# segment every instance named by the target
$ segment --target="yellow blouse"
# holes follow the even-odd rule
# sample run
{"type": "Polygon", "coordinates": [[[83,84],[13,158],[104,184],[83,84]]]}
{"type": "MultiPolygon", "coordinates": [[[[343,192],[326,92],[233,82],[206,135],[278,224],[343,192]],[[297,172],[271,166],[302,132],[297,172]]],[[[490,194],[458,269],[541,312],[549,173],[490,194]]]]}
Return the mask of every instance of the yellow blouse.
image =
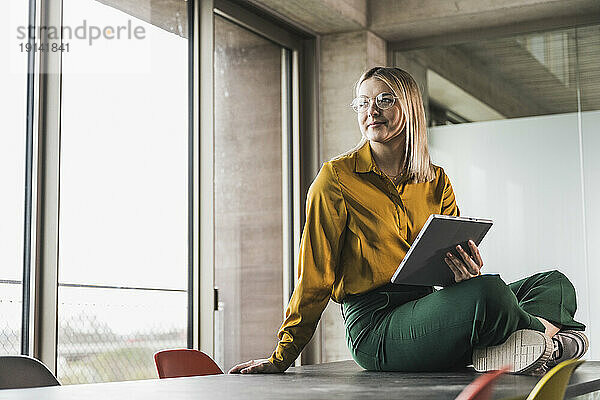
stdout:
{"type": "Polygon", "coordinates": [[[298,274],[299,279],[288,306],[285,319],[278,333],[279,343],[269,360],[282,372],[289,367],[312,336],[322,313],[330,298],[339,303],[349,294],[363,293],[388,283],[430,214],[459,215],[452,187],[442,168],[435,166],[436,177],[433,181],[422,183],[402,183],[397,186],[378,169],[372,157],[370,145],[367,141],[364,146],[351,154],[325,163],[308,191],[306,206],[306,221],[301,240],[298,274]]]}

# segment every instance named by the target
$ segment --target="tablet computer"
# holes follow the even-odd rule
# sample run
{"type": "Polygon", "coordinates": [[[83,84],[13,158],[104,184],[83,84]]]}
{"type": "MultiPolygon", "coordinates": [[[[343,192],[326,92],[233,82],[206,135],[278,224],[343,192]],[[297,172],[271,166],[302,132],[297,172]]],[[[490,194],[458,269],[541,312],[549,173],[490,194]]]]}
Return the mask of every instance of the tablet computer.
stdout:
{"type": "Polygon", "coordinates": [[[456,246],[460,245],[470,255],[468,241],[473,240],[478,246],[494,222],[489,219],[466,217],[458,217],[445,215],[431,214],[391,279],[391,283],[430,286],[448,286],[455,283],[454,275],[444,260],[445,254],[450,251],[457,256],[456,246]]]}

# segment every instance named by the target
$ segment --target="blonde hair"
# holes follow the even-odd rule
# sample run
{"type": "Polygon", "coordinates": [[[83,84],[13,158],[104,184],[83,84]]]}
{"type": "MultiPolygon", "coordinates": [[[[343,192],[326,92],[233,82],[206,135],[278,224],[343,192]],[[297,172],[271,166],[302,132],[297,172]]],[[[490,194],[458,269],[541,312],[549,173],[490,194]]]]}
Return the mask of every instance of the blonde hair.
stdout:
{"type": "MultiPolygon", "coordinates": [[[[401,171],[408,177],[408,181],[414,183],[432,181],[435,177],[435,171],[431,162],[428,149],[426,120],[421,93],[413,77],[407,72],[399,68],[387,67],[375,67],[363,73],[355,85],[355,91],[357,96],[361,84],[366,80],[372,78],[378,79],[388,85],[396,97],[405,118],[405,129],[404,163],[401,171]]],[[[352,149],[335,158],[342,157],[353,153],[363,146],[368,139],[363,135],[359,143],[352,149]]]]}

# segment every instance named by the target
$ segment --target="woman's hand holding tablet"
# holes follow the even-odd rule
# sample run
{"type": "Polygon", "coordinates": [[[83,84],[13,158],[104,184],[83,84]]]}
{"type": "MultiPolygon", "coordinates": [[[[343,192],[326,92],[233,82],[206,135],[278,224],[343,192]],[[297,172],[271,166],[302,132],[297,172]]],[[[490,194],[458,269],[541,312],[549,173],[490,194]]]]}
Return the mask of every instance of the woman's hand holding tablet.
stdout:
{"type": "Polygon", "coordinates": [[[468,245],[470,249],[471,255],[467,254],[463,248],[459,245],[456,246],[456,250],[461,257],[460,259],[450,252],[447,252],[444,260],[453,273],[456,282],[460,282],[480,275],[483,265],[483,261],[481,256],[479,250],[473,240],[469,240],[468,245]]]}

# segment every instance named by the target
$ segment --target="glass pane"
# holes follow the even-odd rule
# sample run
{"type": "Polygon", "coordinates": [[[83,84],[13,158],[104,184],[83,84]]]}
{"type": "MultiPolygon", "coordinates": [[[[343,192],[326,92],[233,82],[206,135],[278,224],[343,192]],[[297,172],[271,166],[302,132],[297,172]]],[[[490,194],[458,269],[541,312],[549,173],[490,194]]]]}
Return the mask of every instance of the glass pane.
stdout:
{"type": "Polygon", "coordinates": [[[282,48],[220,17],[215,17],[215,24],[215,217],[215,282],[219,289],[220,310],[216,319],[216,360],[225,370],[238,361],[269,356],[276,345],[276,332],[282,321],[283,296],[282,183],[281,62],[282,48]]]}
{"type": "MultiPolygon", "coordinates": [[[[430,125],[442,125],[578,112],[577,43],[576,28],[482,40],[475,38],[471,41],[455,45],[434,47],[395,53],[395,65],[402,68],[419,66],[427,72],[411,70],[415,76],[426,76],[423,86],[428,88],[425,97],[428,108],[430,125]],[[413,60],[420,60],[417,65],[413,60]]],[[[593,31],[582,31],[580,40],[593,40],[593,31]]]]}
{"type": "Polygon", "coordinates": [[[577,37],[577,56],[581,93],[581,107],[582,111],[587,111],[600,110],[600,25],[595,25],[578,28],[576,29],[577,37]]]}
{"type": "MultiPolygon", "coordinates": [[[[506,281],[512,281],[533,273],[556,268],[565,273],[575,285],[578,301],[577,319],[588,325],[588,333],[592,340],[600,338],[599,332],[589,328],[600,320],[600,314],[593,305],[598,303],[599,296],[592,286],[600,276],[594,266],[597,255],[599,216],[595,206],[599,200],[597,155],[600,148],[597,125],[600,114],[600,25],[557,30],[420,50],[408,53],[427,58],[434,73],[428,72],[430,108],[434,124],[445,125],[474,121],[479,123],[433,127],[429,133],[431,155],[434,163],[442,166],[452,181],[462,214],[492,218],[494,226],[480,247],[488,273],[499,272],[506,281]],[[503,115],[495,117],[455,119],[451,113],[435,115],[435,108],[445,98],[445,111],[451,110],[465,117],[458,108],[476,104],[467,100],[470,95],[503,115]],[[457,65],[462,63],[470,79],[461,78],[457,65]]],[[[590,358],[598,357],[598,349],[590,348],[590,358]]]]}
{"type": "MultiPolygon", "coordinates": [[[[589,294],[590,322],[594,328],[588,330],[591,344],[589,360],[597,360],[600,356],[600,346],[595,344],[600,342],[600,329],[596,328],[600,322],[600,313],[596,305],[600,304],[600,291],[594,289],[600,281],[600,269],[596,267],[597,261],[600,257],[600,215],[600,208],[596,205],[600,204],[600,167],[600,159],[597,155],[600,151],[600,136],[598,128],[600,124],[600,111],[582,112],[583,165],[583,175],[585,205],[587,254],[587,287],[589,294]]],[[[596,59],[596,68],[600,70],[600,58],[596,59]]]]}
{"type": "Polygon", "coordinates": [[[3,55],[3,60],[0,64],[0,133],[0,184],[3,189],[0,199],[0,355],[20,353],[22,293],[24,197],[26,127],[27,52],[20,49],[27,43],[27,38],[20,35],[26,29],[28,22],[28,2],[20,0],[0,1],[0,26],[7,28],[0,37],[0,50],[3,55]]]}
{"type": "Polygon", "coordinates": [[[152,1],[128,2],[110,1],[105,4],[91,0],[65,0],[63,22],[67,30],[63,58],[63,89],[61,163],[58,375],[62,383],[78,383],[153,378],[157,377],[152,356],[155,351],[168,347],[186,347],[187,317],[187,184],[188,114],[186,1],[159,2],[152,1]]]}
{"type": "MultiPolygon", "coordinates": [[[[595,286],[600,280],[600,270],[596,267],[600,254],[600,212],[597,205],[600,201],[600,188],[598,184],[600,180],[600,132],[598,128],[600,124],[600,25],[577,28],[577,54],[581,93],[581,126],[583,181],[583,192],[585,200],[585,233],[587,245],[587,282],[589,294],[590,329],[588,330],[591,343],[600,343],[600,329],[596,328],[600,322],[600,313],[594,305],[600,304],[600,291],[594,290],[595,286]]],[[[600,346],[591,344],[589,359],[598,359],[600,355],[600,346]]]]}
{"type": "Polygon", "coordinates": [[[590,306],[589,276],[586,257],[586,234],[585,225],[592,226],[596,224],[584,210],[580,163],[581,159],[577,127],[578,113],[563,114],[437,127],[430,129],[430,149],[434,163],[443,167],[451,180],[462,215],[492,218],[494,225],[479,247],[483,258],[486,273],[499,273],[506,282],[512,282],[537,272],[558,269],[570,278],[577,291],[577,320],[588,324],[596,318],[590,306]]]}

